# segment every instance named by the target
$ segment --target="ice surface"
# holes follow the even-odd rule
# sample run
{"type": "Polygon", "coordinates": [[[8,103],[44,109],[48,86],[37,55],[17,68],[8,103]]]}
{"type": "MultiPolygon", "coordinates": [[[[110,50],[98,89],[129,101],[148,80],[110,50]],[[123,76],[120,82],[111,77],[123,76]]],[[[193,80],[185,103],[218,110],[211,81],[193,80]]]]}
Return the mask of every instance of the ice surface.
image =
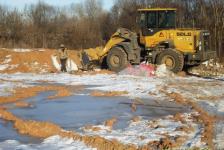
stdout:
{"type": "Polygon", "coordinates": [[[0,150],[19,150],[17,149],[26,150],[62,150],[97,150],[93,148],[91,148],[87,146],[82,142],[78,141],[74,141],[73,139],[62,138],[58,136],[53,136],[46,139],[40,144],[23,144],[17,141],[13,140],[8,140],[1,143],[0,144],[0,150]]]}

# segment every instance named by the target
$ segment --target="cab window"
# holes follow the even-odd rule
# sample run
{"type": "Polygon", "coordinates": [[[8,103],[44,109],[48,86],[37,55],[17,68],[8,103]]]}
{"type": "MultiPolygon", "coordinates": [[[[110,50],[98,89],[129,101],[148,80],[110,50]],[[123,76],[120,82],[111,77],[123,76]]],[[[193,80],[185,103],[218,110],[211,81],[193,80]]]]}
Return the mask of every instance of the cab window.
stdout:
{"type": "Polygon", "coordinates": [[[162,11],[158,13],[158,28],[175,28],[175,11],[162,11]]]}
{"type": "Polygon", "coordinates": [[[156,12],[148,12],[147,17],[147,28],[157,28],[157,17],[156,12]]]}
{"type": "Polygon", "coordinates": [[[141,13],[138,20],[139,20],[139,23],[141,27],[144,27],[145,26],[146,18],[146,14],[145,13],[141,13]]]}

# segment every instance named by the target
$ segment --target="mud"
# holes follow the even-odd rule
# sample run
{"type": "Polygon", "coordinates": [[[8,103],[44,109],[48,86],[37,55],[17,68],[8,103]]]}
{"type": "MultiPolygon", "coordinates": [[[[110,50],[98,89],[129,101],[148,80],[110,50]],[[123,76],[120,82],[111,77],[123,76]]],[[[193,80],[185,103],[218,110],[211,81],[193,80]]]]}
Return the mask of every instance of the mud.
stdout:
{"type": "Polygon", "coordinates": [[[222,96],[198,96],[197,98],[201,100],[205,100],[216,101],[223,99],[224,99],[224,95],[220,95],[222,96]]]}
{"type": "Polygon", "coordinates": [[[149,143],[148,144],[147,146],[152,148],[153,150],[157,149],[155,150],[159,149],[160,150],[164,150],[167,149],[165,150],[179,149],[180,146],[184,144],[183,143],[187,140],[187,137],[183,136],[179,136],[174,138],[170,137],[169,135],[163,134],[164,138],[162,138],[158,141],[154,141],[149,143]]]}
{"type": "Polygon", "coordinates": [[[179,72],[176,74],[176,75],[180,77],[186,77],[187,75],[187,73],[183,71],[179,72]]]}
{"type": "Polygon", "coordinates": [[[135,104],[138,105],[144,105],[144,101],[143,100],[139,98],[135,98],[134,101],[135,104]]]}
{"type": "Polygon", "coordinates": [[[148,126],[151,128],[157,129],[158,128],[164,128],[164,126],[160,125],[159,125],[157,120],[153,120],[149,122],[148,126]]]}
{"type": "Polygon", "coordinates": [[[11,96],[5,97],[0,97],[0,104],[4,104],[17,102],[17,101],[25,99],[31,97],[36,96],[38,93],[48,91],[56,91],[56,94],[47,98],[52,99],[64,97],[71,96],[72,93],[69,91],[68,87],[64,86],[54,86],[48,85],[50,86],[38,86],[23,88],[19,88],[15,89],[11,96]]]}
{"type": "Polygon", "coordinates": [[[133,122],[137,122],[141,121],[141,117],[137,116],[136,116],[131,119],[133,122]]]}
{"type": "Polygon", "coordinates": [[[29,103],[25,102],[21,102],[23,101],[20,102],[16,102],[14,105],[19,108],[28,108],[33,107],[33,105],[29,103]]]}
{"type": "Polygon", "coordinates": [[[148,145],[148,147],[151,147],[153,149],[158,149],[162,150],[167,149],[171,149],[176,148],[172,145],[174,145],[174,141],[171,141],[170,138],[162,138],[164,139],[160,139],[160,141],[158,141],[150,142],[148,145]]]}
{"type": "Polygon", "coordinates": [[[117,121],[117,118],[113,117],[113,118],[106,121],[105,121],[104,125],[110,128],[111,129],[112,129],[114,125],[117,121]]]}
{"type": "Polygon", "coordinates": [[[136,112],[137,111],[137,107],[135,103],[134,102],[130,105],[132,112],[136,112]]]}
{"type": "Polygon", "coordinates": [[[172,119],[176,121],[180,121],[181,123],[185,124],[186,122],[185,118],[181,115],[183,114],[178,113],[174,115],[172,119]]]}
{"type": "Polygon", "coordinates": [[[100,91],[94,91],[90,93],[91,96],[98,97],[109,97],[118,96],[122,96],[128,94],[128,92],[126,91],[112,91],[108,92],[100,91]]]}
{"type": "Polygon", "coordinates": [[[99,127],[96,127],[92,125],[86,125],[83,129],[84,131],[89,130],[94,131],[98,131],[103,130],[99,127]]]}
{"type": "Polygon", "coordinates": [[[194,131],[194,128],[190,126],[191,127],[183,126],[178,128],[177,127],[176,131],[182,131],[186,133],[190,133],[194,131]]]}
{"type": "Polygon", "coordinates": [[[144,101],[142,99],[138,98],[134,99],[134,101],[130,104],[131,110],[132,112],[136,112],[137,110],[137,105],[144,105],[144,101]]]}

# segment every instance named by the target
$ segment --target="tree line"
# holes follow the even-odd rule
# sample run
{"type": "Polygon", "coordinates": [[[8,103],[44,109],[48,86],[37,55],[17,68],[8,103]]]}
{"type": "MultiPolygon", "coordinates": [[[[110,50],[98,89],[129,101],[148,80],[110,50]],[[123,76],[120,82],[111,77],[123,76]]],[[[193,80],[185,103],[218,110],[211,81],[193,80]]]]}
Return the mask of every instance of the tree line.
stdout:
{"type": "Polygon", "coordinates": [[[23,10],[13,9],[7,6],[0,5],[0,47],[6,47],[11,48],[15,47],[32,48],[57,48],[60,43],[64,44],[69,48],[76,49],[80,49],[104,45],[117,28],[122,27],[138,32],[138,27],[136,22],[137,12],[137,8],[156,7],[173,7],[177,8],[177,26],[187,28],[197,28],[209,30],[211,33],[212,43],[212,48],[217,51],[218,57],[224,57],[224,0],[115,0],[113,7],[109,10],[104,10],[100,0],[84,0],[84,2],[72,4],[68,6],[60,7],[52,6],[40,0],[37,4],[26,5],[23,10]]]}

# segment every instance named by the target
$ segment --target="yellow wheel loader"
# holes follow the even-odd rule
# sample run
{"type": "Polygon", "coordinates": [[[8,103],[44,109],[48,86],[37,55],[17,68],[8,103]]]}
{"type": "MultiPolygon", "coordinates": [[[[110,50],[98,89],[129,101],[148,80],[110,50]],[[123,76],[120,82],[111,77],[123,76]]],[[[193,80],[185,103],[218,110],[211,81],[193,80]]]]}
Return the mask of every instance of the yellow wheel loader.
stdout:
{"type": "Polygon", "coordinates": [[[176,9],[172,8],[151,8],[147,9],[139,9],[138,11],[139,15],[137,19],[140,31],[138,34],[135,33],[123,28],[118,29],[116,33],[114,33],[104,48],[84,50],[83,55],[87,55],[90,62],[98,61],[102,65],[104,61],[111,71],[119,72],[130,64],[133,65],[137,65],[144,61],[154,64],[166,64],[167,68],[176,73],[183,70],[183,66],[198,65],[205,61],[216,57],[216,52],[211,50],[210,43],[210,33],[205,30],[181,28],[176,28],[176,9]]]}

